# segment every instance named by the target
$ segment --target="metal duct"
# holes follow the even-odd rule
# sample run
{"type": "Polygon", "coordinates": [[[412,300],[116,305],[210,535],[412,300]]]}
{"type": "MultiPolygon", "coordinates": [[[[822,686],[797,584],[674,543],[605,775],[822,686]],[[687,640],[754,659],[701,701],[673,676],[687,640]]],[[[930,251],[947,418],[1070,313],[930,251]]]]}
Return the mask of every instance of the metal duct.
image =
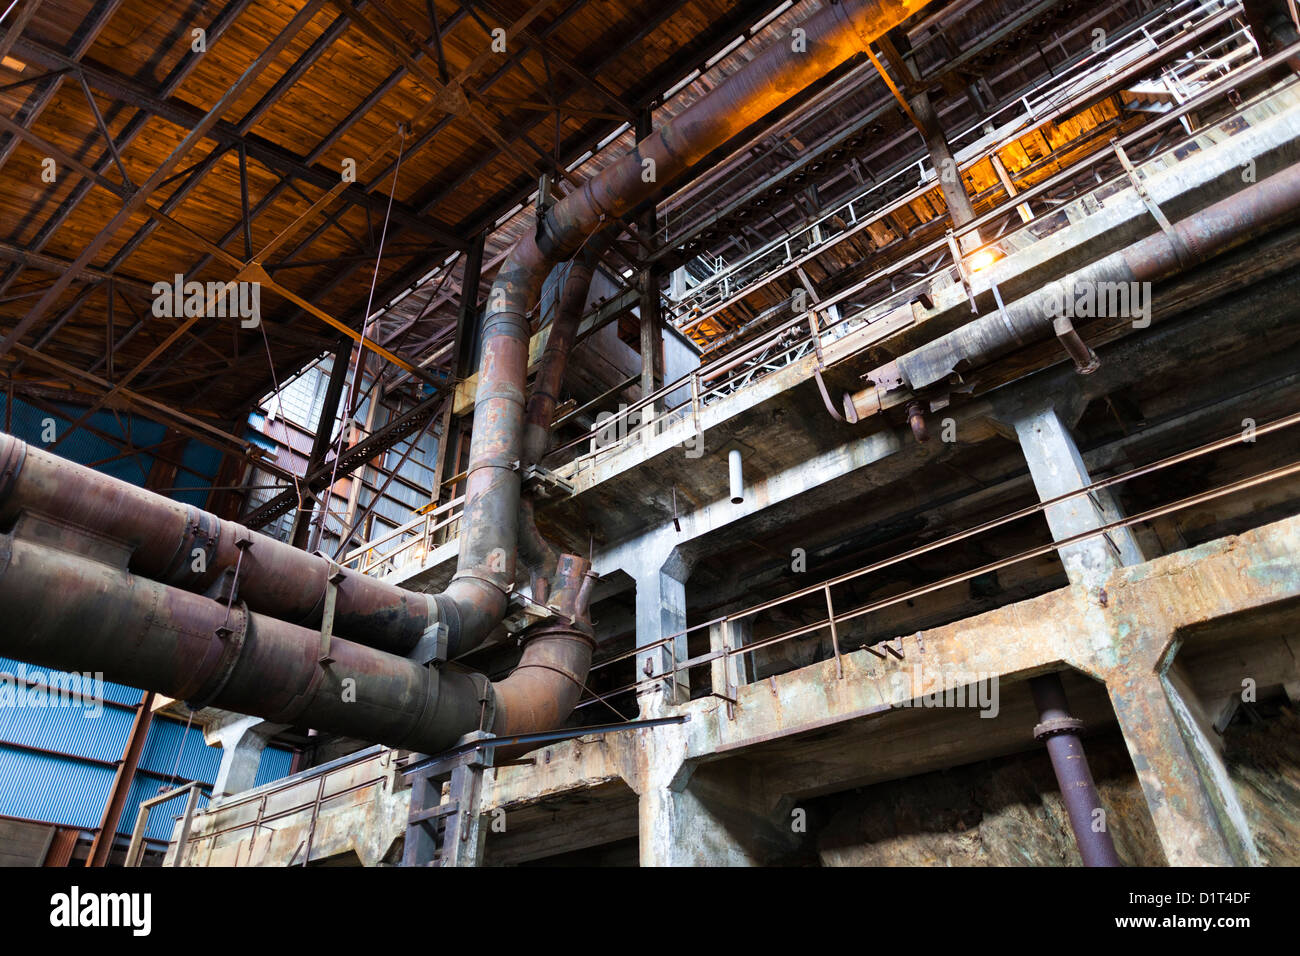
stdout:
{"type": "MultiPolygon", "coordinates": [[[[607,244],[605,237],[599,234],[591,238],[569,264],[547,340],[526,408],[523,458],[523,468],[539,464],[551,442],[551,428],[569,354],[573,347],[596,267],[607,244]]],[[[533,599],[543,603],[548,601],[552,578],[556,572],[560,554],[539,532],[536,525],[532,499],[524,496],[520,504],[520,526],[519,551],[529,575],[533,599]]]]}
{"type": "MultiPolygon", "coordinates": [[[[840,0],[801,24],[804,44],[779,41],[575,192],[553,205],[508,255],[492,286],[482,327],[482,346],[457,573],[443,595],[417,595],[347,571],[338,580],[334,637],[322,661],[321,634],[306,627],[320,619],[332,564],[234,524],[65,462],[6,437],[0,444],[0,523],[13,531],[0,539],[0,613],[7,615],[0,651],[51,667],[101,670],[111,679],[254,715],[434,753],[475,728],[510,734],[556,726],[571,710],[590,666],[590,563],[578,556],[561,554],[541,568],[551,618],[524,631],[524,656],[510,678],[491,686],[485,678],[400,657],[434,624],[446,624],[449,658],[477,646],[503,620],[515,581],[521,517],[521,471],[549,421],[564,362],[563,334],[534,397],[533,425],[526,442],[524,393],[529,353],[529,316],[549,270],[578,251],[601,225],[620,219],[685,170],[927,4],[927,0],[840,0]],[[222,586],[221,577],[238,566],[238,598],[230,605],[193,592],[222,586]],[[356,680],[352,702],[343,692],[347,678],[356,680]]],[[[549,547],[528,521],[531,554],[547,554],[549,547]]]]}
{"type": "MultiPolygon", "coordinates": [[[[643,140],[631,151],[544,212],[534,234],[527,234],[510,250],[491,288],[483,324],[483,356],[478,382],[458,568],[452,585],[470,581],[499,593],[502,607],[515,582],[520,523],[520,463],[525,460],[523,384],[527,373],[530,328],[527,316],[537,301],[543,280],[555,265],[573,255],[595,231],[610,220],[621,219],[666,184],[786,100],[867,47],[869,43],[927,5],[928,0],[841,0],[800,24],[805,43],[776,42],[700,100],[643,140]]],[[[487,635],[464,633],[459,649],[468,649],[487,635]]]]}
{"type": "Polygon", "coordinates": [[[730,502],[734,504],[741,504],[744,499],[744,484],[742,454],[738,448],[731,448],[728,453],[729,487],[730,502]]]}
{"type": "Polygon", "coordinates": [[[27,516],[13,533],[0,537],[0,607],[5,608],[4,653],[51,668],[101,671],[107,679],[148,687],[198,706],[212,705],[282,723],[305,725],[427,752],[443,750],[479,723],[487,682],[481,675],[422,666],[419,662],[339,638],[329,642],[330,666],[320,666],[320,633],[278,619],[149,580],[127,571],[124,549],[114,554],[100,545],[85,556],[86,537],[77,531],[27,516]]]}

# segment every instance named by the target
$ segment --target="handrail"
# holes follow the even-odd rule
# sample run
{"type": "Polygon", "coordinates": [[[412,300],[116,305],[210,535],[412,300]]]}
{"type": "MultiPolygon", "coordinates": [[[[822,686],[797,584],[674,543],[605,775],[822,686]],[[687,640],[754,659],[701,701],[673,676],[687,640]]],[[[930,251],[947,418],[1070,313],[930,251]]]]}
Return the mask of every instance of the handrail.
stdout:
{"type": "MultiPolygon", "coordinates": [[[[747,653],[813,633],[978,576],[1029,560],[1089,539],[1277,479],[1300,474],[1300,462],[1295,462],[1100,526],[955,575],[835,614],[830,597],[831,588],[1008,524],[1081,496],[1088,496],[1120,484],[1240,444],[1243,440],[1240,430],[1229,435],[1151,463],[1097,481],[876,562],[733,613],[721,615],[593,664],[591,673],[676,642],[701,629],[720,625],[724,627],[772,608],[825,591],[829,618],[736,647],[729,646],[678,662],[674,654],[673,667],[580,701],[579,708],[607,700],[610,696],[675,678],[677,673],[717,659],[747,653]]],[[[1300,413],[1293,413],[1255,428],[1256,438],[1300,424],[1300,413]]],[[[886,656],[867,644],[863,648],[881,658],[886,656]]],[[[840,655],[836,633],[837,664],[840,655]]],[[[885,649],[899,656],[887,643],[885,649]]]]}

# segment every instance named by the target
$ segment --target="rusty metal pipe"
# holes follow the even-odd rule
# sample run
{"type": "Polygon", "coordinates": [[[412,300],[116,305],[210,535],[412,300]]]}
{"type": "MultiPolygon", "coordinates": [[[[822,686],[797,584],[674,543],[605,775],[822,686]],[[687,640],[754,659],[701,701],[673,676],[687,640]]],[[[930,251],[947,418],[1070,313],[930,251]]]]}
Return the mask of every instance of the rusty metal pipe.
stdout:
{"type": "Polygon", "coordinates": [[[589,618],[589,604],[594,576],[586,559],[573,555],[563,555],[559,559],[551,602],[561,619],[531,628],[520,662],[510,676],[492,685],[494,712],[489,726],[493,733],[502,736],[558,727],[574,708],[584,687],[590,668],[594,643],[589,618]]]}
{"type": "Polygon", "coordinates": [[[574,344],[596,267],[606,246],[605,236],[598,234],[590,239],[580,252],[569,263],[547,340],[527,403],[526,410],[523,462],[525,466],[540,463],[550,445],[553,417],[563,383],[568,356],[574,344]]]}
{"type": "Polygon", "coordinates": [[[478,723],[488,682],[482,676],[425,667],[409,659],[339,638],[331,640],[329,666],[319,664],[320,636],[318,632],[253,612],[238,602],[231,606],[129,573],[124,553],[83,556],[59,528],[27,520],[21,533],[0,536],[0,606],[5,608],[6,626],[0,630],[0,653],[51,668],[100,671],[107,679],[154,689],[198,706],[211,705],[284,723],[297,724],[426,752],[443,750],[478,723]]]}
{"type": "Polygon", "coordinates": [[[1029,684],[1041,721],[1035,728],[1035,738],[1045,741],[1076,843],[1086,867],[1117,867],[1121,865],[1105,820],[1104,812],[1079,735],[1083,723],[1072,717],[1060,678],[1056,673],[1029,679],[1029,684]]]}
{"type": "MultiPolygon", "coordinates": [[[[562,386],[568,357],[573,345],[589,293],[595,269],[606,246],[604,234],[595,234],[568,265],[551,327],[526,408],[523,461],[525,467],[539,463],[550,446],[554,413],[562,386]]],[[[519,553],[528,572],[533,599],[544,605],[549,599],[552,579],[557,569],[559,551],[547,541],[536,526],[533,501],[524,496],[520,504],[519,553]]]]}
{"type": "MultiPolygon", "coordinates": [[[[916,391],[944,381],[959,368],[986,364],[1019,348],[1055,334],[1055,320],[1065,302],[1079,287],[1104,288],[1103,284],[1150,283],[1173,276],[1194,263],[1179,260],[1189,252],[1196,263],[1210,259],[1294,217],[1300,208],[1300,165],[1293,165],[1172,225],[1177,241],[1160,231],[1099,260],[1012,303],[900,356],[895,362],[902,375],[902,386],[916,391]]],[[[870,386],[848,399],[863,418],[880,408],[876,386],[870,386]]],[[[1088,363],[1086,351],[1074,358],[1088,363]]]]}
{"type": "MultiPolygon", "coordinates": [[[[326,558],[308,553],[197,508],[155,494],[28,445],[11,436],[0,434],[0,470],[10,477],[0,481],[0,528],[9,529],[22,513],[42,514],[123,543],[132,550],[128,568],[135,574],[190,591],[203,592],[217,584],[224,573],[239,565],[238,596],[253,610],[309,627],[320,624],[328,579],[335,569],[326,558]]],[[[344,568],[336,600],[334,634],[399,654],[410,650],[440,615],[434,597],[399,588],[344,568]]]]}
{"type": "Polygon", "coordinates": [[[1077,372],[1082,375],[1093,374],[1100,366],[1100,361],[1096,354],[1079,335],[1068,316],[1057,316],[1053,323],[1054,333],[1073,362],[1077,372]]]}
{"type": "MultiPolygon", "coordinates": [[[[510,734],[557,725],[571,711],[590,665],[589,566],[576,555],[558,555],[548,596],[555,618],[526,632],[524,658],[511,676],[493,687],[480,676],[435,668],[336,636],[322,664],[319,634],[301,625],[317,619],[330,564],[236,525],[6,440],[0,446],[0,528],[16,528],[24,515],[47,514],[90,532],[75,546],[27,542],[10,533],[0,540],[0,606],[9,618],[0,642],[4,652],[55,667],[99,669],[110,678],[245,713],[434,753],[476,726],[510,734]],[[241,567],[239,603],[228,606],[199,594],[234,565],[241,567]],[[74,553],[116,539],[126,546],[116,558],[92,559],[74,553]],[[355,703],[341,693],[344,678],[355,677],[355,703]]],[[[520,469],[525,460],[525,393],[531,313],[550,268],[575,254],[601,225],[622,218],[668,182],[927,4],[928,0],[841,0],[800,24],[805,44],[777,43],[541,216],[537,230],[516,243],[494,279],[482,325],[482,347],[457,572],[444,594],[425,598],[344,571],[334,632],[400,651],[419,639],[431,623],[446,623],[452,656],[475,647],[504,617],[515,580],[520,534],[520,469]]],[[[537,423],[551,414],[562,363],[556,356],[536,397],[537,423]]]]}
{"type": "MultiPolygon", "coordinates": [[[[535,232],[526,233],[510,251],[493,282],[483,322],[483,355],[478,382],[458,567],[453,581],[475,581],[508,597],[514,584],[520,533],[520,468],[525,460],[523,387],[528,365],[529,314],[536,304],[543,280],[555,265],[575,254],[593,233],[610,220],[621,219],[662,187],[754,122],[862,50],[868,44],[927,5],[928,0],[841,0],[801,23],[805,43],[776,42],[761,52],[746,66],[541,215],[535,232]]],[[[462,648],[467,650],[485,635],[464,634],[462,648]]]]}

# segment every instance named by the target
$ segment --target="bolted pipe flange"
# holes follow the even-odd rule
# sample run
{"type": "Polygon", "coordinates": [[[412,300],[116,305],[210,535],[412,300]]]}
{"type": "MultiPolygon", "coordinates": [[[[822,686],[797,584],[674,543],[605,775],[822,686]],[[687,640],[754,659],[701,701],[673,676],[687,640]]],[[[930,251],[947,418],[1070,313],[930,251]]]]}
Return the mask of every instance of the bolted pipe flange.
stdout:
{"type": "Polygon", "coordinates": [[[1067,734],[1079,734],[1084,728],[1084,721],[1071,717],[1050,719],[1037,724],[1034,729],[1034,740],[1044,740],[1051,737],[1067,734]]]}

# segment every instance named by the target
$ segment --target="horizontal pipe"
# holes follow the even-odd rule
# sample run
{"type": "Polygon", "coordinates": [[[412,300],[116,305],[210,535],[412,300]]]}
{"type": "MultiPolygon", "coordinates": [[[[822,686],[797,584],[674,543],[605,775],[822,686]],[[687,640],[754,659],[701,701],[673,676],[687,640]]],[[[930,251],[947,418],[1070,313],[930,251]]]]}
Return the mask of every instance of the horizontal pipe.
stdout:
{"type": "Polygon", "coordinates": [[[431,753],[451,745],[480,719],[486,679],[476,675],[425,667],[412,660],[337,637],[330,642],[330,665],[319,664],[320,633],[222,602],[133,575],[123,566],[85,557],[50,535],[9,534],[0,537],[0,605],[6,609],[6,627],[0,630],[0,653],[50,668],[101,671],[108,680],[148,687],[196,706],[209,706],[431,753]]]}
{"type": "MultiPolygon", "coordinates": [[[[1119,285],[1157,281],[1174,275],[1194,262],[1183,263],[1189,251],[1196,264],[1227,251],[1293,216],[1300,207],[1300,165],[1293,165],[1197,212],[1173,225],[1174,239],[1161,230],[1007,305],[1006,309],[979,318],[896,359],[905,386],[915,391],[944,381],[959,368],[987,363],[1019,348],[1055,334],[1055,319],[1079,287],[1097,289],[1108,283],[1119,285]]],[[[854,396],[854,407],[871,404],[854,396]]]]}
{"type": "MultiPolygon", "coordinates": [[[[164,497],[31,446],[10,435],[0,434],[0,471],[8,476],[0,481],[0,529],[10,529],[22,513],[44,515],[118,541],[131,550],[129,569],[140,576],[202,594],[217,583],[224,573],[239,566],[238,597],[253,610],[306,626],[318,626],[321,620],[332,565],[326,558],[308,553],[200,509],[164,497]]],[[[338,586],[333,632],[340,636],[396,653],[408,652],[428,628],[450,613],[431,596],[406,590],[345,568],[338,586]]]]}
{"type": "Polygon", "coordinates": [[[457,669],[427,667],[413,660],[337,637],[329,642],[327,663],[321,663],[321,634],[307,628],[141,577],[111,558],[83,556],[75,531],[39,520],[27,520],[14,532],[0,536],[0,607],[6,608],[6,627],[0,630],[0,653],[47,668],[102,672],[107,680],[151,688],[197,707],[209,706],[428,753],[443,751],[470,730],[480,727],[502,736],[559,726],[576,705],[590,666],[593,643],[587,617],[594,576],[586,559],[566,554],[560,558],[553,601],[559,617],[531,630],[519,665],[500,683],[457,669]]]}

